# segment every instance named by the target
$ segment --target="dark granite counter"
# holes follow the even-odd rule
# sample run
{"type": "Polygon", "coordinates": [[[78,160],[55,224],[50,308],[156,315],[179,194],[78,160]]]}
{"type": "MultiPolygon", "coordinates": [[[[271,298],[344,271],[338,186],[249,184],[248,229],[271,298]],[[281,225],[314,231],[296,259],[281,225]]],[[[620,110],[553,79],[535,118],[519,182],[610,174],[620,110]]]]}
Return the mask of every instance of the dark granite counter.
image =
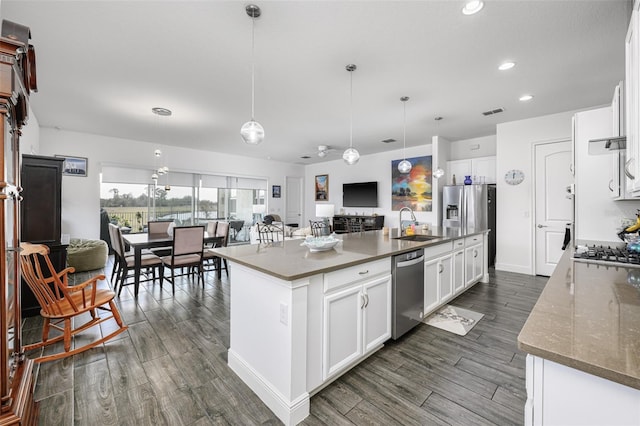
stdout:
{"type": "Polygon", "coordinates": [[[336,237],[342,240],[334,249],[324,252],[310,252],[308,248],[300,245],[303,240],[299,239],[266,244],[240,245],[214,249],[221,257],[284,280],[290,281],[321,273],[324,273],[383,258],[420,248],[444,243],[455,239],[482,233],[486,230],[464,232],[458,229],[448,228],[433,228],[420,234],[439,237],[426,242],[408,241],[395,239],[396,233],[392,229],[388,235],[384,235],[383,230],[349,234],[341,234],[336,237]]]}
{"type": "Polygon", "coordinates": [[[518,337],[518,346],[522,351],[640,390],[640,283],[640,268],[629,268],[585,263],[572,260],[572,251],[567,250],[558,264],[518,337]]]}

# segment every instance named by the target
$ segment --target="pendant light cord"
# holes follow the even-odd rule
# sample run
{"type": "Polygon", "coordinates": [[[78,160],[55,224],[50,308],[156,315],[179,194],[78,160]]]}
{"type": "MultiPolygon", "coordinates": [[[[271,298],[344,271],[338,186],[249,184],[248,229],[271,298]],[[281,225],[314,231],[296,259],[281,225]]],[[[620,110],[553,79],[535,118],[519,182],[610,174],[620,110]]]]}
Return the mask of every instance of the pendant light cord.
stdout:
{"type": "Polygon", "coordinates": [[[352,148],[353,142],[353,71],[350,71],[350,148],[352,148]]]}
{"type": "Polygon", "coordinates": [[[403,155],[405,161],[406,159],[406,101],[403,101],[403,155]]]}
{"type": "Polygon", "coordinates": [[[255,16],[252,16],[252,45],[251,49],[252,65],[252,70],[251,68],[252,76],[252,103],[251,120],[254,121],[254,115],[255,93],[255,64],[254,51],[255,39],[254,34],[255,20],[255,16]]]}

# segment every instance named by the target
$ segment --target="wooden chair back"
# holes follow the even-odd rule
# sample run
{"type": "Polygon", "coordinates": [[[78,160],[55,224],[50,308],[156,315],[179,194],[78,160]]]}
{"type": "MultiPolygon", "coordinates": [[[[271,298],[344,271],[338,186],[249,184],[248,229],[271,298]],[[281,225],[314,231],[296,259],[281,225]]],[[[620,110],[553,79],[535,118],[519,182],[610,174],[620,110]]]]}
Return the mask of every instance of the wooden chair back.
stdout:
{"type": "MultiPolygon", "coordinates": [[[[69,297],[67,274],[60,275],[55,270],[49,258],[49,248],[45,245],[39,245],[27,243],[21,243],[21,269],[23,278],[30,288],[41,307],[43,316],[56,317],[64,316],[70,313],[79,313],[79,308],[72,298],[69,297]]],[[[68,268],[64,271],[73,270],[73,268],[68,268]]]]}

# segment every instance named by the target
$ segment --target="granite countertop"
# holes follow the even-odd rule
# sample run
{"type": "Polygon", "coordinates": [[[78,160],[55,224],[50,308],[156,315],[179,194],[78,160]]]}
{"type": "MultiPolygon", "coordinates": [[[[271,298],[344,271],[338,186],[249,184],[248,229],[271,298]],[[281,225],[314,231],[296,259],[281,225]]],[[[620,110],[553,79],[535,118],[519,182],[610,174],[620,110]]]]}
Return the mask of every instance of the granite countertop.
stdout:
{"type": "Polygon", "coordinates": [[[281,279],[291,281],[320,273],[324,273],[406,252],[418,248],[436,245],[455,239],[478,234],[486,230],[464,232],[458,229],[446,228],[433,228],[420,234],[435,236],[439,238],[424,242],[410,241],[394,239],[395,234],[394,230],[388,235],[384,235],[382,231],[369,231],[361,233],[339,234],[337,238],[343,240],[335,248],[324,252],[310,252],[308,248],[301,245],[302,239],[266,244],[238,245],[212,249],[218,254],[224,258],[281,279]]]}
{"type": "Polygon", "coordinates": [[[518,346],[522,351],[640,390],[640,283],[640,268],[630,268],[592,264],[572,260],[573,251],[566,250],[526,322],[518,337],[518,346]]]}

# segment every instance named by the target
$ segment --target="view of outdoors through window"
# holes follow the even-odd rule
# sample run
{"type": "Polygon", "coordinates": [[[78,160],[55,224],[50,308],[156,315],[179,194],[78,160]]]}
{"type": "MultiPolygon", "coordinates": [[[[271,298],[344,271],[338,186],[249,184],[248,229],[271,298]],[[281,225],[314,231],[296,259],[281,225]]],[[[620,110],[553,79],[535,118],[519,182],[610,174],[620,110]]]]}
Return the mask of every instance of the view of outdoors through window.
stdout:
{"type": "Polygon", "coordinates": [[[231,220],[236,230],[235,235],[248,237],[248,228],[254,223],[253,206],[265,203],[265,189],[242,189],[171,186],[169,190],[159,184],[156,188],[154,198],[154,184],[134,184],[102,182],[100,205],[107,213],[111,222],[121,227],[124,232],[145,232],[148,220],[173,220],[177,226],[196,224],[205,224],[212,220],[231,220]]]}

